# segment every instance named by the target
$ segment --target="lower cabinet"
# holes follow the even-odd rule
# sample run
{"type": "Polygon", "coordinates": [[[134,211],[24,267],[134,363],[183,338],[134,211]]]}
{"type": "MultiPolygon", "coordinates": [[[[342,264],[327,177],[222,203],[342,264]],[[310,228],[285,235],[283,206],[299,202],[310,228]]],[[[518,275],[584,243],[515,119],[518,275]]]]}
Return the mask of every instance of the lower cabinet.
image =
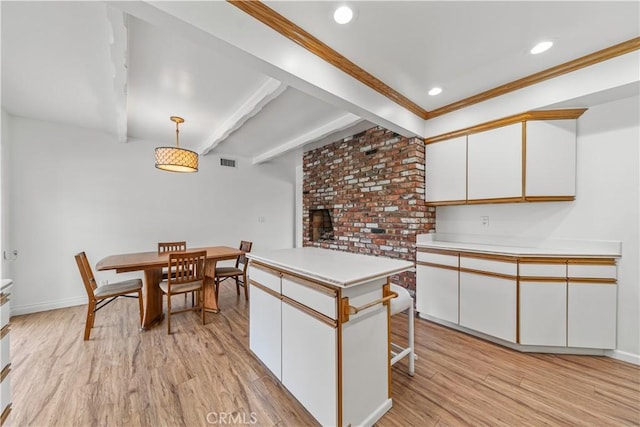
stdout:
{"type": "Polygon", "coordinates": [[[338,364],[336,350],[337,332],[336,328],[283,301],[282,310],[282,383],[316,419],[322,425],[336,425],[337,402],[336,395],[338,374],[337,369],[338,364]]]}
{"type": "Polygon", "coordinates": [[[338,289],[299,276],[288,270],[280,271],[252,262],[248,271],[251,296],[249,326],[249,348],[320,424],[328,426],[371,425],[391,408],[390,379],[389,307],[383,303],[389,278],[370,279],[357,285],[338,289]]]}
{"type": "Polygon", "coordinates": [[[416,309],[420,313],[454,323],[458,323],[458,271],[441,267],[421,265],[417,265],[416,294],[416,309]]]}
{"type": "Polygon", "coordinates": [[[10,338],[10,303],[11,297],[12,281],[4,278],[0,283],[0,377],[0,426],[6,422],[12,407],[11,398],[11,383],[10,338]]]}
{"type": "Polygon", "coordinates": [[[520,326],[519,343],[525,345],[556,346],[567,346],[567,281],[526,281],[520,280],[520,326]]]}
{"type": "Polygon", "coordinates": [[[510,342],[516,342],[516,294],[517,280],[481,274],[465,272],[460,272],[460,325],[510,342]]]}
{"type": "Polygon", "coordinates": [[[280,297],[271,294],[259,287],[251,284],[251,298],[249,322],[250,330],[256,332],[249,335],[249,347],[256,355],[278,379],[282,380],[282,357],[281,334],[282,317],[280,297]]]}
{"type": "Polygon", "coordinates": [[[437,249],[429,250],[419,249],[416,258],[416,303],[418,313],[428,319],[439,319],[465,328],[521,345],[594,349],[615,349],[617,320],[617,268],[615,258],[579,258],[494,255],[437,249]]]}
{"type": "Polygon", "coordinates": [[[568,282],[568,323],[567,327],[568,333],[567,345],[571,347],[611,349],[616,348],[617,287],[615,283],[568,282]]]}

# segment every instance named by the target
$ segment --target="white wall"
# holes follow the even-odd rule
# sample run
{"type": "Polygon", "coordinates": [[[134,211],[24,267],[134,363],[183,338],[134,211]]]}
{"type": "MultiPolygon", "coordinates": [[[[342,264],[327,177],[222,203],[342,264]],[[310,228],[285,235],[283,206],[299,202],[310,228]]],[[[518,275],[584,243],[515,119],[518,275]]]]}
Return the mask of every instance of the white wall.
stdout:
{"type": "MultiPolygon", "coordinates": [[[[0,206],[8,206],[8,200],[9,170],[9,157],[10,147],[8,144],[10,132],[10,124],[9,115],[2,108],[0,125],[1,129],[0,152],[0,206]]],[[[10,252],[5,243],[8,241],[9,231],[9,217],[7,209],[0,209],[0,255],[2,259],[0,266],[0,278],[12,278],[12,263],[6,260],[4,256],[5,251],[10,252]]]]}
{"type": "Polygon", "coordinates": [[[622,257],[618,265],[618,320],[617,351],[625,353],[640,361],[640,277],[638,264],[640,259],[639,244],[639,183],[640,99],[636,96],[590,107],[578,121],[577,158],[577,192],[575,202],[503,204],[438,207],[436,214],[436,231],[444,233],[599,240],[613,240],[622,242],[622,257]],[[490,227],[482,227],[480,216],[490,216],[490,227]]]}
{"type": "MultiPolygon", "coordinates": [[[[9,234],[5,240],[6,249],[18,249],[18,259],[12,262],[14,285],[12,313],[19,314],[84,303],[86,298],[74,258],[75,253],[85,250],[92,265],[109,254],[156,250],[157,241],[187,240],[187,246],[226,245],[236,247],[241,239],[254,241],[253,250],[292,247],[294,242],[294,182],[282,173],[282,166],[263,165],[255,166],[245,159],[238,159],[238,169],[220,167],[218,157],[211,155],[200,157],[200,172],[193,174],[179,174],[160,171],[154,167],[154,148],[159,143],[146,141],[118,143],[113,136],[63,125],[10,116],[10,133],[2,145],[8,145],[10,177],[7,199],[2,208],[11,218],[9,234]]],[[[142,273],[118,274],[111,272],[95,272],[97,280],[121,280],[127,277],[142,277],[142,273]]]]}

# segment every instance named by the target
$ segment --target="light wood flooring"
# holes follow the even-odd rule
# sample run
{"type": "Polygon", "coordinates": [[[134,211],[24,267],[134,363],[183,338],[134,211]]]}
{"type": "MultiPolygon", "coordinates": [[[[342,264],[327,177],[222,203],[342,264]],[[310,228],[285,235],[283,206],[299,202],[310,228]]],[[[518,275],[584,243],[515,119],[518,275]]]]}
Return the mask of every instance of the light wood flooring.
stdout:
{"type": "MultiPolygon", "coordinates": [[[[197,313],[186,313],[173,317],[171,337],[166,334],[166,324],[162,323],[147,331],[139,332],[137,324],[137,301],[121,298],[98,313],[90,342],[82,341],[86,306],[76,307],[13,317],[11,335],[13,406],[7,425],[20,426],[200,426],[223,425],[298,426],[316,425],[314,420],[248,351],[248,306],[243,297],[237,299],[233,285],[227,284],[221,289],[219,314],[207,314],[207,323],[202,327],[197,313]]],[[[640,369],[636,366],[602,357],[524,354],[421,320],[416,320],[417,363],[415,378],[406,376],[406,359],[393,367],[393,408],[378,422],[378,426],[472,426],[581,425],[604,426],[640,425],[640,369]]],[[[394,341],[403,342],[407,318],[397,314],[392,320],[394,341]]]]}

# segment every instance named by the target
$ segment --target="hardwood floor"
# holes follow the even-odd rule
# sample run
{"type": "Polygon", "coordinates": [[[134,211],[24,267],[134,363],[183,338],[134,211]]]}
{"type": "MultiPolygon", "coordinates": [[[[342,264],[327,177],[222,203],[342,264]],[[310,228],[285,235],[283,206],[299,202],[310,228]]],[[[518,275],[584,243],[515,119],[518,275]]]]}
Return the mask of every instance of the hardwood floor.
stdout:
{"type": "MultiPolygon", "coordinates": [[[[186,313],[172,317],[172,335],[168,336],[163,323],[141,333],[137,326],[137,301],[127,299],[118,300],[97,314],[90,341],[82,341],[86,305],[12,318],[11,340],[13,408],[7,424],[15,426],[187,426],[228,425],[289,426],[315,425],[314,420],[248,351],[248,306],[243,296],[237,298],[234,286],[221,286],[220,314],[207,314],[206,325],[201,325],[198,313],[186,313]]],[[[378,426],[537,425],[588,425],[599,426],[640,425],[640,369],[636,366],[602,357],[524,354],[421,320],[416,320],[417,363],[415,377],[406,376],[406,358],[393,367],[393,408],[378,422],[378,426]]],[[[405,340],[406,317],[393,316],[393,341],[405,340]]]]}

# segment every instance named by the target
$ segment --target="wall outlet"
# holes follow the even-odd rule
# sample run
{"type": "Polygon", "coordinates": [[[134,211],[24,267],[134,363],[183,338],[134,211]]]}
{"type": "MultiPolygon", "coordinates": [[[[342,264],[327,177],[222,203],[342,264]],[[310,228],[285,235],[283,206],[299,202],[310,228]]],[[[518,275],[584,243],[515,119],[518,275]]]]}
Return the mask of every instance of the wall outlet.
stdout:
{"type": "Polygon", "coordinates": [[[266,221],[264,216],[260,216],[259,218],[258,216],[258,222],[260,223],[264,223],[266,221]]]}
{"type": "Polygon", "coordinates": [[[481,225],[484,227],[488,227],[489,225],[489,216],[481,216],[481,225]]]}

